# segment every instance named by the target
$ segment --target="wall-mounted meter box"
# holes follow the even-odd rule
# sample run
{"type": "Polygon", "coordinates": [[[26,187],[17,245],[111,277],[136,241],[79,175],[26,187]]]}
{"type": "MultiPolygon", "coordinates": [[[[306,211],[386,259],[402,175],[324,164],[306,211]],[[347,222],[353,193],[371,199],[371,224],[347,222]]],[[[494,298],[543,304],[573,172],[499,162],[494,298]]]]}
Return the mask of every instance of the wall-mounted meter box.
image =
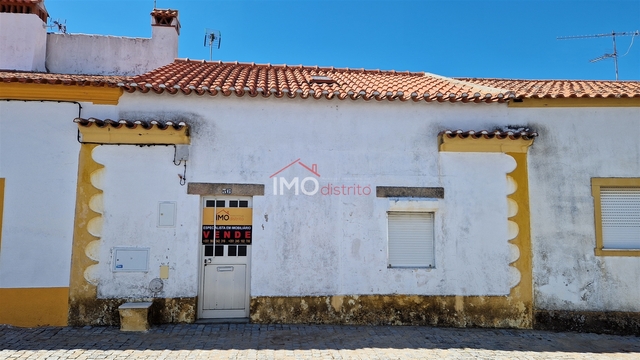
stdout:
{"type": "Polygon", "coordinates": [[[115,272],[149,272],[149,258],[150,248],[120,247],[113,248],[112,271],[115,272]]]}
{"type": "Polygon", "coordinates": [[[176,202],[164,201],[163,202],[159,202],[158,207],[158,227],[175,227],[176,217],[176,202]]]}

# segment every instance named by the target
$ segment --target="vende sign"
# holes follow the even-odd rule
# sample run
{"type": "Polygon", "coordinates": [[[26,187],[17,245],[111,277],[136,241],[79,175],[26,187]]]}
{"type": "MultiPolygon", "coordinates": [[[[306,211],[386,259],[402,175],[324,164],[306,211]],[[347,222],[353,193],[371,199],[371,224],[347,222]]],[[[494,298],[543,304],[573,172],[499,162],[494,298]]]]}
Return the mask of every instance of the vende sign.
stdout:
{"type": "Polygon", "coordinates": [[[251,244],[252,238],[252,208],[212,208],[203,208],[202,244],[251,244]]]}

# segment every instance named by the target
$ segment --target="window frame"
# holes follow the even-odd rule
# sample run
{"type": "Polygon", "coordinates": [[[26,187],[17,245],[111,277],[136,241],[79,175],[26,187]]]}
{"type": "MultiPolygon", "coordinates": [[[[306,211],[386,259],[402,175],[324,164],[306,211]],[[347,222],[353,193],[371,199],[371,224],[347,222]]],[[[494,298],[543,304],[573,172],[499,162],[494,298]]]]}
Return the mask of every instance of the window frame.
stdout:
{"type": "Polygon", "coordinates": [[[413,210],[391,210],[387,211],[387,268],[392,269],[436,269],[436,239],[435,235],[436,213],[435,209],[433,210],[426,210],[420,209],[419,211],[413,210]],[[432,258],[431,265],[422,266],[408,265],[391,265],[391,241],[389,227],[390,215],[424,215],[429,213],[431,216],[431,232],[432,230],[431,239],[431,248],[432,258]]]}
{"type": "Polygon", "coordinates": [[[601,188],[632,188],[636,187],[640,190],[640,178],[591,178],[591,187],[594,204],[594,218],[595,228],[596,246],[594,250],[596,256],[640,256],[640,249],[605,249],[603,241],[602,216],[601,195],[601,188]]]}
{"type": "Polygon", "coordinates": [[[4,201],[5,180],[5,178],[0,178],[0,251],[1,253],[2,245],[2,227],[3,221],[4,201]]]}

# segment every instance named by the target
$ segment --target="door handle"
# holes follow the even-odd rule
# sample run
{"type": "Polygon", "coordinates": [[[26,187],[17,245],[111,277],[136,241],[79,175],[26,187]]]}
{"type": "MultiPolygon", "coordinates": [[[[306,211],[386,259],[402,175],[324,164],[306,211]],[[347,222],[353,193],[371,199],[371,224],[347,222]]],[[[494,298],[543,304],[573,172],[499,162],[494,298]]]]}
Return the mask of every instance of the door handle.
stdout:
{"type": "Polygon", "coordinates": [[[232,266],[221,266],[217,267],[217,269],[218,272],[233,271],[234,269],[234,267],[232,266]]]}

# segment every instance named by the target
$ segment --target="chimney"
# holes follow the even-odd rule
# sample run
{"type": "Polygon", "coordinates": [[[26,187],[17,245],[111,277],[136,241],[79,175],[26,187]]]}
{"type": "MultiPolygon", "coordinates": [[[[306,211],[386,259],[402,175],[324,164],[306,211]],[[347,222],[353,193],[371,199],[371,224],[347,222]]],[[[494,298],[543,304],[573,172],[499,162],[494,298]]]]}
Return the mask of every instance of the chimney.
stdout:
{"type": "Polygon", "coordinates": [[[9,70],[31,71],[46,72],[45,64],[46,46],[46,23],[48,16],[47,10],[44,6],[44,0],[0,0],[0,69],[9,70]]]}
{"type": "Polygon", "coordinates": [[[178,17],[178,11],[170,9],[154,9],[151,13],[152,37],[154,60],[159,66],[163,66],[172,62],[178,57],[178,38],[180,31],[180,23],[178,17]]]}
{"type": "Polygon", "coordinates": [[[152,22],[152,26],[157,27],[173,27],[179,36],[180,30],[180,24],[178,18],[178,11],[169,9],[155,9],[151,12],[152,22]]]}

